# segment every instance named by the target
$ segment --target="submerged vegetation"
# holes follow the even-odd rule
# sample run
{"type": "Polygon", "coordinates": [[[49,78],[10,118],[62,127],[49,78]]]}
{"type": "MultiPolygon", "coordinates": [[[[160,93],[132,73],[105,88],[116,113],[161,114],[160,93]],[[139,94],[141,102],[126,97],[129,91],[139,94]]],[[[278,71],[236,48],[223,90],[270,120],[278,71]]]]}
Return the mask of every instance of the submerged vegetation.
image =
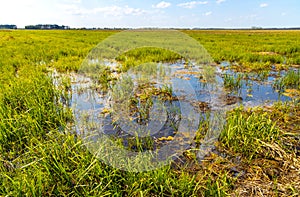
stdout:
{"type": "MultiPolygon", "coordinates": [[[[242,88],[247,79],[256,78],[252,81],[264,81],[275,71],[279,73],[273,85],[283,95],[293,98],[285,102],[278,101],[271,105],[255,107],[239,107],[227,112],[226,121],[218,141],[210,153],[201,162],[197,162],[196,147],[201,144],[210,124],[209,118],[202,120],[195,138],[196,145],[165,167],[146,172],[128,172],[115,169],[99,160],[86,147],[85,142],[74,129],[74,116],[69,103],[73,93],[72,84],[69,73],[78,71],[82,62],[92,48],[100,42],[118,31],[84,31],[80,30],[54,31],[0,31],[0,196],[46,196],[50,195],[75,196],[249,196],[265,195],[274,196],[300,196],[300,80],[299,69],[294,69],[300,66],[300,31],[184,31],[203,45],[217,64],[228,60],[229,66],[220,69],[237,71],[239,73],[221,75],[226,91],[235,91],[242,88]],[[54,70],[64,74],[58,79],[52,75],[54,70]]],[[[147,62],[173,63],[179,60],[187,64],[178,53],[148,47],[129,51],[116,58],[124,66],[114,72],[105,67],[96,74],[98,84],[102,84],[101,89],[109,87],[116,77],[112,74],[119,74],[134,66],[147,62]]],[[[149,84],[144,84],[131,99],[130,106],[141,105],[134,112],[141,121],[146,119],[148,105],[153,106],[153,96],[161,97],[167,101],[174,100],[172,88],[166,85],[158,89],[149,84]]],[[[144,139],[149,150],[154,143],[147,138],[141,139],[135,138],[127,143],[141,151],[144,139]]],[[[206,102],[197,104],[202,114],[209,113],[210,107],[206,102]]],[[[161,136],[154,142],[165,143],[173,140],[173,136],[161,136]]],[[[183,73],[184,79],[191,79],[192,73],[183,73]]],[[[207,81],[200,76],[198,80],[205,85],[207,81]]],[[[120,95],[115,95],[118,99],[122,99],[120,95]]]]}

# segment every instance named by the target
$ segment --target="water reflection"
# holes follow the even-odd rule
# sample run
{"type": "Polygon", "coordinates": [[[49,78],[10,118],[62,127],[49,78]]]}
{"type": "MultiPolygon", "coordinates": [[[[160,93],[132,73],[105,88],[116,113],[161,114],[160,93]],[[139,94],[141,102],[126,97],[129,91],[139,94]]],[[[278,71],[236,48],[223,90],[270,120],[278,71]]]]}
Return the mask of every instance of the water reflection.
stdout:
{"type": "MultiPolygon", "coordinates": [[[[211,122],[210,127],[202,143],[199,148],[198,158],[202,159],[213,147],[218,138],[226,119],[225,115],[227,111],[241,105],[252,107],[260,105],[269,105],[276,101],[286,101],[291,99],[281,94],[273,86],[277,76],[281,76],[285,73],[269,73],[262,81],[255,78],[256,74],[252,74],[243,75],[240,82],[241,86],[237,89],[232,89],[224,88],[224,75],[229,75],[235,79],[242,73],[237,73],[229,69],[217,69],[214,83],[210,83],[201,76],[202,68],[192,67],[188,67],[183,63],[170,64],[166,64],[146,65],[130,71],[124,75],[120,75],[119,81],[114,86],[114,92],[99,92],[99,88],[95,88],[95,83],[89,78],[78,75],[74,76],[72,86],[72,103],[76,120],[76,128],[78,133],[83,136],[89,136],[89,133],[97,132],[93,139],[95,142],[104,135],[108,136],[112,139],[119,142],[129,150],[137,151],[158,150],[163,149],[164,145],[169,144],[168,148],[175,153],[178,150],[194,146],[193,137],[198,128],[194,127],[194,123],[199,123],[200,119],[207,119],[211,122]],[[193,110],[185,111],[193,105],[193,110]],[[191,125],[187,127],[183,127],[180,125],[191,125]],[[184,120],[183,115],[189,117],[184,120]]],[[[228,67],[229,63],[223,63],[220,67],[228,67]]]]}

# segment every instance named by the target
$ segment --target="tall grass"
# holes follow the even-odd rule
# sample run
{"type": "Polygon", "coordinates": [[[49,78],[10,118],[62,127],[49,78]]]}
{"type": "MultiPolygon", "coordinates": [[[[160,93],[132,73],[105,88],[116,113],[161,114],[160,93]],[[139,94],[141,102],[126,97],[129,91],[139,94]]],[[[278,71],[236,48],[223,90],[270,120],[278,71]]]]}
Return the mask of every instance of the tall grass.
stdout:
{"type": "MultiPolygon", "coordinates": [[[[299,52],[300,31],[260,31],[256,30],[252,31],[246,30],[237,31],[229,30],[212,31],[194,30],[185,31],[185,33],[196,39],[205,47],[216,63],[220,63],[223,61],[235,62],[243,66],[245,70],[253,69],[253,71],[257,70],[256,66],[269,68],[268,63],[272,65],[277,64],[299,65],[299,60],[300,50],[299,52]],[[287,45],[287,41],[290,43],[287,45]]],[[[266,68],[258,68],[260,70],[266,68]]]]}
{"type": "MultiPolygon", "coordinates": [[[[70,96],[70,87],[71,83],[68,77],[62,78],[59,85],[55,84],[48,71],[48,67],[53,67],[60,71],[77,70],[81,61],[87,54],[88,50],[111,32],[77,31],[16,31],[12,32],[0,32],[5,37],[1,40],[0,57],[0,143],[0,195],[9,196],[122,196],[171,196],[176,194],[183,196],[198,196],[215,189],[205,178],[202,183],[195,181],[195,175],[182,171],[177,171],[171,168],[171,165],[152,171],[138,173],[121,171],[103,163],[87,150],[86,146],[72,130],[72,113],[65,102],[70,96]],[[203,184],[207,186],[205,190],[203,184]]],[[[228,189],[218,188],[221,193],[228,189]]]]}
{"type": "MultiPolygon", "coordinates": [[[[78,70],[83,59],[87,56],[88,52],[102,40],[117,31],[73,31],[16,31],[0,32],[0,195],[7,196],[225,196],[234,192],[235,179],[231,176],[230,169],[220,169],[224,160],[208,162],[189,166],[189,162],[180,167],[180,161],[152,171],[140,173],[121,171],[103,163],[87,150],[86,146],[82,140],[72,129],[72,114],[67,103],[61,102],[70,98],[70,87],[71,83],[69,78],[62,79],[60,86],[56,86],[48,72],[49,67],[54,68],[61,72],[78,70]]],[[[295,46],[299,39],[299,32],[277,33],[242,32],[230,34],[223,32],[202,32],[190,31],[189,34],[198,39],[209,51],[217,62],[229,59],[233,62],[251,62],[262,61],[281,62],[281,54],[286,55],[289,63],[297,63],[299,50],[295,46]],[[278,54],[275,58],[270,55],[252,54],[262,51],[272,51],[278,54]],[[287,40],[291,42],[289,46],[285,45],[287,40]]],[[[268,153],[264,152],[265,144],[280,143],[281,135],[279,130],[271,120],[267,113],[251,113],[238,109],[228,115],[227,124],[220,138],[222,144],[225,149],[239,154],[248,159],[253,159],[260,156],[268,158],[268,153]]],[[[151,48],[140,50],[133,50],[118,58],[120,62],[124,62],[125,70],[144,61],[173,61],[182,58],[176,54],[151,48]],[[145,56],[151,54],[149,58],[145,56]]],[[[287,130],[291,127],[297,132],[298,127],[291,126],[287,122],[298,123],[300,118],[292,118],[299,115],[299,110],[279,113],[283,122],[281,126],[287,130]]],[[[100,83],[108,84],[107,77],[111,73],[103,71],[98,79],[100,83]]],[[[297,78],[292,74],[288,74],[293,80],[283,80],[285,84],[291,85],[297,83],[297,78]]],[[[164,86],[161,91],[166,95],[172,94],[172,90],[164,86]]],[[[206,134],[204,128],[197,137],[197,142],[201,144],[201,138],[206,134]]],[[[297,145],[289,144],[285,147],[292,147],[291,152],[296,155],[297,145]]],[[[297,183],[289,187],[297,194],[297,183]]],[[[293,162],[299,161],[299,157],[295,157],[293,162]]],[[[132,143],[138,146],[138,139],[132,143]]],[[[208,123],[203,123],[203,128],[208,126],[208,123]]],[[[260,66],[258,70],[263,70],[260,66]]]]}
{"type": "Polygon", "coordinates": [[[276,87],[281,90],[285,89],[290,88],[300,89],[300,70],[295,71],[293,70],[289,70],[286,75],[283,77],[279,79],[275,82],[275,87],[276,87]]]}
{"type": "Polygon", "coordinates": [[[11,149],[22,150],[26,144],[26,141],[29,140],[30,136],[42,137],[46,133],[52,129],[57,128],[63,128],[67,120],[71,118],[69,111],[61,105],[60,100],[61,95],[54,87],[51,79],[47,74],[43,73],[38,69],[27,67],[26,69],[19,71],[19,77],[14,78],[12,81],[8,82],[1,88],[0,99],[1,99],[0,106],[1,134],[0,132],[1,149],[11,149]]]}
{"type": "Polygon", "coordinates": [[[237,91],[241,89],[242,85],[242,76],[241,74],[235,75],[229,74],[225,74],[224,77],[224,87],[231,90],[235,90],[237,91]]]}
{"type": "Polygon", "coordinates": [[[224,130],[220,135],[220,139],[222,143],[225,147],[250,159],[254,158],[258,156],[262,153],[263,147],[263,142],[270,143],[278,142],[280,134],[280,130],[276,127],[276,123],[271,120],[268,113],[246,112],[241,108],[238,108],[229,114],[229,116],[227,120],[227,124],[224,130]]]}

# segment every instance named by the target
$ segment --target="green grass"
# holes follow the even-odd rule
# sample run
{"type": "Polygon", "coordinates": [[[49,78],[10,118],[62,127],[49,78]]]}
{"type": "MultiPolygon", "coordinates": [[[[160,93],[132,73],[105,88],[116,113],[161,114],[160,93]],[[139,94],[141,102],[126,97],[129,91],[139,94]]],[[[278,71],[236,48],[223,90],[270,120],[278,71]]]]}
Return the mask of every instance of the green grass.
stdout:
{"type": "Polygon", "coordinates": [[[51,31],[32,31],[28,30],[24,31],[20,30],[14,31],[0,31],[0,71],[5,70],[12,74],[18,71],[22,66],[33,65],[38,67],[42,65],[56,68],[59,71],[78,70],[81,63],[87,55],[90,50],[103,40],[117,31],[94,31],[51,31]]]}
{"type": "Polygon", "coordinates": [[[278,142],[280,134],[279,130],[276,126],[276,122],[273,122],[270,118],[267,113],[258,113],[254,112],[249,114],[244,112],[243,109],[237,109],[229,115],[227,120],[227,124],[225,130],[221,133],[220,139],[223,145],[227,148],[235,152],[240,153],[244,156],[250,159],[254,157],[259,156],[263,148],[262,143],[273,143],[278,142]]]}
{"type": "Polygon", "coordinates": [[[275,86],[279,89],[281,90],[289,88],[294,88],[300,90],[300,70],[294,71],[295,70],[291,70],[287,72],[287,74],[283,77],[282,77],[275,82],[275,86]]]}
{"type": "Polygon", "coordinates": [[[256,196],[262,193],[265,195],[276,196],[296,196],[300,194],[299,175],[299,166],[300,168],[299,151],[295,150],[299,147],[299,139],[300,135],[299,130],[299,103],[287,102],[288,103],[277,102],[272,107],[258,108],[246,110],[242,108],[236,109],[229,113],[227,119],[227,123],[220,136],[220,141],[217,146],[218,150],[227,156],[224,157],[231,161],[228,165],[234,167],[237,172],[242,173],[242,178],[236,179],[234,194],[239,195],[256,196]]]}
{"type": "Polygon", "coordinates": [[[67,120],[71,120],[72,116],[69,109],[63,107],[63,105],[59,102],[63,94],[54,87],[51,78],[45,73],[44,73],[37,68],[31,68],[29,65],[26,70],[20,70],[17,77],[13,80],[2,85],[0,96],[0,112],[1,122],[0,126],[1,130],[0,137],[1,145],[0,149],[7,153],[5,150],[14,150],[10,153],[21,151],[24,147],[31,136],[39,136],[41,137],[49,131],[49,130],[61,127],[63,129],[67,120]]]}
{"type": "Polygon", "coordinates": [[[91,196],[122,196],[126,195],[131,196],[178,196],[197,196],[207,194],[225,194],[230,184],[224,174],[217,182],[213,181],[213,175],[208,173],[203,173],[204,180],[200,182],[195,181],[196,175],[182,171],[177,171],[168,166],[153,171],[137,173],[118,170],[104,164],[96,158],[87,150],[82,142],[75,135],[67,134],[63,134],[57,131],[52,131],[44,136],[43,140],[33,137],[29,140],[26,152],[12,161],[8,161],[1,158],[1,180],[0,193],[12,196],[21,196],[26,195],[33,196],[58,195],[91,196]],[[211,176],[207,183],[205,180],[211,176]],[[226,187],[223,188],[224,183],[226,187]]]}
{"type": "Polygon", "coordinates": [[[151,62],[175,62],[178,60],[183,58],[182,56],[174,52],[169,51],[164,49],[153,48],[149,47],[145,47],[145,48],[134,49],[127,52],[116,58],[116,59],[122,63],[122,71],[125,71],[132,67],[137,66],[144,63],[151,62]]]}
{"type": "MultiPolygon", "coordinates": [[[[67,75],[60,79],[58,86],[54,85],[51,70],[55,69],[66,74],[71,71],[77,71],[90,50],[103,40],[118,31],[18,31],[0,31],[0,196],[160,196],[225,196],[239,192],[239,187],[243,190],[251,187],[251,170],[245,168],[246,178],[240,178],[233,176],[231,168],[236,165],[230,159],[212,154],[201,164],[182,158],[186,163],[175,162],[154,171],[137,173],[123,171],[110,167],[99,160],[88,151],[82,139],[72,131],[73,115],[66,101],[72,96],[70,79],[67,75]]],[[[271,113],[259,111],[249,112],[239,109],[228,114],[227,123],[220,137],[220,144],[217,148],[231,156],[240,155],[242,165],[249,166],[256,170],[276,167],[267,165],[261,166],[255,164],[256,160],[278,159],[280,153],[284,162],[293,168],[287,168],[291,171],[280,174],[270,191],[277,190],[279,194],[295,195],[299,194],[299,186],[297,180],[298,170],[299,156],[297,152],[299,141],[299,105],[289,107],[282,104],[274,105],[271,113]],[[280,184],[289,189],[282,191],[276,187],[280,184]],[[291,180],[288,184],[279,178],[291,180]]],[[[270,69],[272,64],[299,64],[299,31],[184,31],[201,42],[217,63],[223,61],[238,62],[242,70],[263,72],[270,69]],[[273,52],[267,54],[260,52],[273,52]]],[[[175,53],[155,48],[145,48],[130,51],[116,58],[125,65],[124,70],[145,62],[173,62],[183,57],[175,53]]],[[[299,73],[291,71],[279,81],[280,86],[290,88],[299,86],[299,73]]],[[[108,85],[113,79],[109,78],[110,71],[103,69],[97,79],[99,83],[108,85]]],[[[161,91],[167,95],[173,91],[168,87],[163,87],[161,91]]],[[[267,183],[267,172],[263,171],[261,178],[267,183]]],[[[234,88],[239,84],[235,81],[227,83],[234,88]]],[[[206,131],[200,131],[203,137],[206,131]]],[[[196,141],[201,144],[201,137],[196,141]]],[[[204,120],[203,125],[209,125],[204,120]]],[[[137,139],[133,144],[139,144],[137,139]]]]}
{"type": "Polygon", "coordinates": [[[224,87],[231,90],[235,90],[238,91],[242,86],[242,76],[241,74],[235,75],[225,74],[224,77],[224,87]]]}
{"type": "MultiPolygon", "coordinates": [[[[212,57],[217,64],[223,61],[235,62],[238,63],[240,67],[245,67],[246,70],[257,70],[257,66],[263,65],[267,62],[267,69],[269,64],[275,64],[300,65],[299,57],[300,53],[300,49],[299,45],[300,39],[300,31],[280,31],[258,30],[243,30],[239,31],[229,30],[214,31],[198,30],[183,31],[200,42],[212,57]],[[257,65],[254,68],[251,64],[257,65]]],[[[263,67],[258,70],[264,69],[263,67]]]]}
{"type": "Polygon", "coordinates": [[[158,195],[171,196],[176,194],[184,196],[199,196],[204,191],[202,185],[195,181],[195,176],[192,174],[174,170],[169,166],[149,172],[135,173],[121,171],[104,164],[90,153],[77,135],[69,132],[72,121],[72,114],[63,101],[70,97],[70,78],[66,76],[59,80],[59,86],[54,86],[52,77],[48,72],[50,67],[64,72],[78,69],[80,64],[91,48],[112,32],[82,31],[10,31],[1,33],[1,55],[0,68],[1,72],[0,87],[0,195],[17,196],[46,196],[50,195],[77,196],[151,196],[158,195]]]}

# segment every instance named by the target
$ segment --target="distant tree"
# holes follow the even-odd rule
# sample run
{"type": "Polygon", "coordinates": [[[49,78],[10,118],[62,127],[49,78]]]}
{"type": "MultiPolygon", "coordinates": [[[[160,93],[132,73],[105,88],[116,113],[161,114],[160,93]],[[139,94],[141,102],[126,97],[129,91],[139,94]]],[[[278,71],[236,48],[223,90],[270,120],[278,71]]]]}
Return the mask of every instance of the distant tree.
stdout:
{"type": "Polygon", "coordinates": [[[17,29],[17,26],[15,25],[10,25],[6,24],[4,25],[0,25],[0,29],[17,29]]]}

